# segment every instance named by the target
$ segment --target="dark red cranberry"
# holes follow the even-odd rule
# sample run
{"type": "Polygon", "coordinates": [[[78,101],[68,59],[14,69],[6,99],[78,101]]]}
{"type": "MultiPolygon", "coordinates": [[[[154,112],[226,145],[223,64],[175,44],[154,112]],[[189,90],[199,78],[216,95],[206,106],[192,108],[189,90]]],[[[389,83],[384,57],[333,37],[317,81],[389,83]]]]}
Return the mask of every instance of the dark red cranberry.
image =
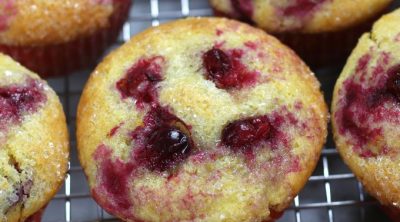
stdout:
{"type": "Polygon", "coordinates": [[[232,68],[231,62],[229,57],[221,49],[213,48],[205,53],[203,58],[205,66],[210,78],[212,79],[216,79],[217,80],[223,78],[232,68]]]}
{"type": "Polygon", "coordinates": [[[34,100],[34,96],[29,89],[23,88],[12,88],[6,91],[0,91],[0,96],[5,99],[9,101],[9,103],[15,107],[16,109],[25,110],[30,107],[28,105],[30,101],[34,100]]]}
{"type": "Polygon", "coordinates": [[[222,143],[227,146],[232,148],[235,150],[239,148],[250,146],[269,139],[271,130],[271,126],[267,116],[261,116],[257,117],[254,117],[240,120],[230,123],[223,129],[222,134],[222,143]]]}
{"type": "Polygon", "coordinates": [[[307,15],[311,12],[319,5],[328,0],[295,0],[295,3],[287,7],[283,10],[283,14],[286,16],[293,16],[302,17],[307,15]]]}
{"type": "Polygon", "coordinates": [[[231,0],[232,5],[236,12],[240,14],[242,20],[249,21],[251,21],[251,19],[253,12],[253,7],[252,0],[231,0]]]}
{"type": "Polygon", "coordinates": [[[13,86],[5,88],[0,88],[0,129],[1,125],[10,120],[13,122],[18,121],[21,115],[26,112],[34,112],[37,108],[40,102],[42,102],[45,100],[45,96],[37,81],[29,80],[29,84],[26,86],[13,86]]]}
{"type": "Polygon", "coordinates": [[[192,148],[190,141],[189,136],[180,130],[176,128],[172,127],[161,127],[152,133],[149,138],[148,143],[146,147],[146,157],[149,170],[164,171],[184,160],[189,156],[192,148]]]}
{"type": "Polygon", "coordinates": [[[8,108],[16,111],[16,112],[21,111],[28,111],[33,108],[33,105],[35,101],[41,98],[40,92],[35,88],[24,88],[15,87],[11,88],[5,89],[0,89],[0,97],[3,99],[7,100],[8,105],[12,107],[8,107],[8,108]]]}
{"type": "Polygon", "coordinates": [[[131,135],[135,145],[128,160],[122,160],[118,158],[112,159],[113,150],[104,145],[100,145],[94,153],[94,157],[99,166],[99,184],[93,191],[94,198],[98,201],[102,203],[102,207],[111,212],[118,211],[127,218],[132,218],[131,211],[133,204],[128,195],[131,188],[130,183],[142,169],[146,169],[156,172],[168,172],[173,174],[172,170],[186,159],[192,151],[194,146],[190,136],[189,128],[184,122],[164,108],[159,106],[152,106],[143,119],[143,125],[136,128],[131,135]],[[107,195],[107,199],[101,198],[107,195]]]}
{"type": "Polygon", "coordinates": [[[387,83],[387,88],[389,92],[393,95],[400,101],[400,70],[397,70],[394,75],[390,78],[389,79],[387,83]]]}
{"type": "Polygon", "coordinates": [[[222,50],[217,48],[212,48],[203,55],[203,63],[207,72],[206,74],[206,78],[214,82],[218,88],[223,89],[241,88],[255,83],[257,79],[258,74],[256,72],[252,72],[248,71],[246,67],[241,63],[240,59],[243,55],[243,51],[235,49],[234,50],[230,50],[228,54],[222,50]]]}
{"type": "Polygon", "coordinates": [[[131,97],[135,99],[136,104],[139,108],[143,108],[144,104],[149,104],[157,101],[157,95],[156,86],[158,82],[162,81],[161,70],[161,64],[163,61],[163,57],[151,57],[153,58],[139,60],[133,67],[128,70],[126,76],[117,82],[116,87],[120,92],[123,98],[131,97]]]}
{"type": "Polygon", "coordinates": [[[160,107],[156,107],[151,109],[144,119],[144,125],[137,128],[132,134],[133,138],[139,146],[136,150],[134,155],[136,162],[139,165],[147,168],[152,171],[166,171],[172,169],[186,159],[191,153],[193,148],[193,144],[188,126],[184,122],[164,108],[160,107]]]}

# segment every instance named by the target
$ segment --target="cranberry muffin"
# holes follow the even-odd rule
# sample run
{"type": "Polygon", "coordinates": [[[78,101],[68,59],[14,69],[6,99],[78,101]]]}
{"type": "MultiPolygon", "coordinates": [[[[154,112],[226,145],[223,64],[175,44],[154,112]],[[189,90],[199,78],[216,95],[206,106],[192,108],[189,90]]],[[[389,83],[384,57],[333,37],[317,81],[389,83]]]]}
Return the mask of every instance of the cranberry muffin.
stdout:
{"type": "Polygon", "coordinates": [[[144,31],[107,57],[92,74],[85,88],[78,108],[77,133],[79,156],[95,200],[107,211],[126,221],[269,221],[277,218],[302,188],[315,167],[327,133],[327,109],[320,91],[318,82],[307,66],[289,49],[263,31],[235,21],[218,18],[190,18],[169,23],[144,31]]]}
{"type": "Polygon", "coordinates": [[[0,51],[9,55],[20,62],[28,68],[36,72],[45,77],[64,74],[89,65],[95,62],[106,48],[117,38],[119,31],[128,15],[131,0],[54,0],[50,1],[44,0],[5,0],[0,2],[0,51]]]}
{"type": "Polygon", "coordinates": [[[375,23],[371,32],[363,35],[349,59],[336,84],[332,103],[333,129],[336,143],[339,151],[345,161],[365,187],[367,191],[375,197],[383,204],[400,212],[400,140],[400,60],[400,9],[385,16],[375,23]]]}
{"type": "Polygon", "coordinates": [[[246,21],[251,23],[275,35],[295,50],[307,63],[315,65],[322,65],[333,64],[341,60],[349,54],[356,44],[358,39],[362,33],[370,30],[371,21],[379,15],[393,0],[281,0],[209,0],[217,15],[222,15],[246,21]]]}
{"type": "Polygon", "coordinates": [[[67,130],[65,118],[61,105],[57,96],[43,80],[8,57],[0,53],[0,221],[25,221],[28,217],[30,221],[39,221],[41,211],[55,194],[63,181],[67,170],[69,150],[67,130]]]}

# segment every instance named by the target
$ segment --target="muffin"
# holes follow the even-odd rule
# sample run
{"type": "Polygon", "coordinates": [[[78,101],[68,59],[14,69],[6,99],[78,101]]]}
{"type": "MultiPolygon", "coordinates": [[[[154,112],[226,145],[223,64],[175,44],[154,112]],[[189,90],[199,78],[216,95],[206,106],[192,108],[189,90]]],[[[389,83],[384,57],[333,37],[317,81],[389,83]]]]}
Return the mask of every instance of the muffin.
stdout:
{"type": "Polygon", "coordinates": [[[235,21],[218,18],[190,18],[169,23],[144,31],[107,57],[92,74],[85,88],[78,107],[77,126],[77,137],[79,156],[95,200],[108,212],[126,221],[271,221],[279,216],[305,184],[316,164],[327,133],[327,109],[320,91],[318,82],[307,66],[289,49],[263,31],[235,21]]]}
{"type": "Polygon", "coordinates": [[[363,35],[349,59],[336,84],[332,103],[333,125],[333,130],[336,144],[342,157],[365,187],[368,192],[389,208],[395,209],[400,213],[400,156],[400,117],[400,9],[385,16],[375,23],[371,32],[363,35]]]}
{"type": "Polygon", "coordinates": [[[221,15],[243,20],[251,23],[275,35],[285,43],[291,47],[309,64],[319,66],[333,64],[339,62],[348,55],[356,44],[358,39],[362,33],[369,30],[373,20],[389,5],[392,0],[282,0],[209,0],[217,15],[221,15]]]}
{"type": "Polygon", "coordinates": [[[30,221],[40,221],[41,211],[55,194],[63,181],[66,174],[69,154],[67,128],[64,114],[58,98],[48,85],[35,74],[20,65],[7,56],[0,54],[0,221],[25,221],[28,217],[30,221]]]}
{"type": "Polygon", "coordinates": [[[78,69],[92,65],[101,55],[110,44],[115,41],[122,26],[128,15],[131,0],[55,0],[51,1],[43,0],[6,0],[0,2],[0,52],[8,54],[31,70],[39,73],[43,77],[60,75],[69,73],[78,69]]]}

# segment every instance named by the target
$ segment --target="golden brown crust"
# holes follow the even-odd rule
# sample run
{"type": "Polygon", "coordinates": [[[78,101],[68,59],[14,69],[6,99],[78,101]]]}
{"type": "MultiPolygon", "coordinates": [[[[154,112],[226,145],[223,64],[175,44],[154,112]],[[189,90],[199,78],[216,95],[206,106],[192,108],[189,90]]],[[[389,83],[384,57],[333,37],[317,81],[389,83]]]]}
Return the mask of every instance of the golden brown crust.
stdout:
{"type": "MultiPolygon", "coordinates": [[[[327,109],[319,89],[319,83],[305,64],[291,51],[274,38],[267,35],[262,31],[232,20],[212,18],[190,18],[169,23],[147,30],[133,37],[131,41],[109,55],[94,71],[86,85],[78,107],[77,124],[77,140],[80,160],[92,189],[98,187],[101,165],[92,158],[95,152],[102,143],[113,149],[112,159],[119,158],[126,161],[132,148],[126,137],[134,128],[142,124],[145,113],[137,108],[130,100],[122,100],[114,85],[138,59],[159,55],[165,58],[168,64],[164,73],[165,79],[160,86],[159,97],[160,103],[170,107],[179,118],[192,127],[192,135],[196,144],[206,150],[213,151],[219,142],[221,129],[228,122],[239,118],[272,112],[278,107],[287,105],[288,113],[293,111],[297,100],[303,104],[304,109],[295,114],[302,122],[305,118],[311,129],[304,133],[314,138],[309,140],[302,136],[295,137],[291,153],[300,158],[301,171],[285,175],[278,187],[257,182],[250,178],[248,169],[243,166],[243,160],[233,155],[228,154],[209,166],[209,170],[218,169],[224,170],[228,176],[221,178],[221,182],[230,188],[219,192],[222,196],[231,191],[231,199],[217,198],[212,202],[208,199],[202,200],[209,204],[208,210],[194,204],[206,217],[198,220],[214,220],[218,214],[224,212],[227,220],[250,221],[257,221],[269,218],[267,208],[278,212],[284,210],[303,186],[315,167],[326,136],[327,109]],[[228,93],[223,90],[216,89],[213,83],[204,79],[201,74],[201,54],[221,41],[223,48],[245,49],[244,42],[256,42],[258,49],[252,55],[258,52],[267,54],[268,60],[243,57],[243,62],[248,66],[259,71],[261,76],[272,83],[237,92],[237,101],[228,93]],[[248,198],[256,193],[261,205],[248,208],[248,198]],[[108,139],[109,131],[123,122],[115,138],[108,139]],[[244,178],[237,176],[230,179],[234,169],[244,178]],[[236,195],[243,195],[244,201],[235,201],[236,195]],[[230,209],[243,209],[243,212],[231,212],[230,209]],[[249,191],[245,192],[238,187],[246,187],[249,191]],[[268,191],[269,185],[276,192],[268,191]],[[269,105],[261,104],[265,99],[269,105]],[[270,104],[275,97],[277,102],[270,104]]],[[[159,220],[184,220],[185,210],[179,216],[176,211],[166,213],[167,208],[157,208],[158,214],[154,212],[150,198],[145,204],[136,206],[131,211],[136,216],[146,221],[159,220]]],[[[188,163],[183,166],[182,181],[191,180],[184,173],[198,167],[200,179],[193,181],[194,186],[212,191],[214,189],[201,178],[207,175],[202,167],[188,163]]],[[[147,190],[149,184],[157,185],[163,178],[148,172],[144,177],[133,182],[130,192],[134,193],[137,187],[144,186],[147,190]]],[[[168,194],[173,201],[178,200],[181,195],[178,189],[168,194]]],[[[159,190],[160,199],[156,205],[164,203],[167,199],[163,190],[159,190]]],[[[103,194],[96,193],[97,201],[104,201],[103,194]]],[[[184,182],[176,184],[178,188],[191,185],[184,182]]],[[[121,213],[113,211],[115,215],[126,219],[121,213]]],[[[269,155],[269,151],[259,156],[269,155]]]]}
{"type": "Polygon", "coordinates": [[[0,3],[0,13],[7,16],[2,17],[1,23],[5,23],[4,26],[0,26],[0,44],[16,46],[39,46],[49,44],[54,44],[67,42],[75,39],[79,37],[90,35],[96,31],[109,25],[109,18],[114,10],[113,1],[81,0],[57,0],[53,1],[43,0],[7,0],[0,3]]]}
{"type": "MultiPolygon", "coordinates": [[[[366,21],[378,14],[390,4],[392,0],[354,0],[350,1],[346,0],[326,0],[308,12],[303,11],[299,12],[297,16],[283,15],[282,10],[288,7],[298,4],[293,0],[272,0],[268,1],[262,0],[252,0],[253,10],[251,19],[256,25],[269,32],[275,33],[290,32],[313,33],[330,32],[342,30],[356,25],[366,21]]],[[[211,5],[218,11],[229,15],[236,14],[231,0],[210,0],[211,5]]],[[[298,10],[304,10],[304,6],[297,6],[298,10]]]]}
{"type": "Polygon", "coordinates": [[[9,129],[0,132],[0,186],[6,196],[0,196],[0,210],[6,209],[6,212],[0,212],[0,221],[4,220],[11,221],[23,221],[44,207],[52,198],[56,193],[64,180],[68,165],[69,149],[68,134],[64,112],[57,96],[53,90],[35,74],[26,69],[8,57],[0,54],[0,87],[4,87],[10,85],[26,84],[27,79],[34,79],[42,84],[44,92],[46,96],[46,101],[34,113],[28,113],[22,117],[21,122],[9,125],[9,129]],[[13,189],[19,189],[18,186],[29,187],[29,196],[22,201],[18,201],[14,206],[9,206],[9,195],[13,193],[13,189]],[[5,161],[10,160],[11,157],[14,163],[14,167],[5,161]],[[19,183],[14,181],[24,181],[32,186],[19,183]],[[15,166],[18,166],[19,173],[15,171],[15,166]]]}
{"type": "MultiPolygon", "coordinates": [[[[400,15],[400,9],[394,12],[386,15],[376,22],[371,32],[363,35],[360,39],[358,44],[349,59],[336,84],[333,97],[332,108],[333,119],[332,123],[335,142],[342,157],[365,187],[368,192],[380,201],[383,205],[398,207],[400,204],[400,178],[399,169],[400,158],[398,150],[400,146],[398,139],[400,134],[398,125],[395,122],[384,119],[391,117],[385,114],[383,119],[376,122],[372,122],[368,125],[363,127],[372,127],[381,129],[379,139],[370,140],[360,147],[352,142],[352,138],[349,133],[345,134],[340,130],[341,126],[335,117],[341,113],[339,111],[342,106],[343,95],[346,91],[345,87],[349,80],[353,79],[361,72],[365,73],[365,79],[370,78],[374,80],[364,82],[364,87],[367,88],[377,83],[376,77],[388,75],[392,67],[397,67],[400,63],[399,45],[400,27],[399,23],[400,15]],[[366,155],[360,155],[360,149],[375,152],[376,156],[366,155]],[[382,67],[382,71],[376,71],[378,67],[382,67]],[[383,146],[388,147],[387,152],[383,146]]],[[[368,112],[368,116],[374,116],[372,107],[368,112]]]]}

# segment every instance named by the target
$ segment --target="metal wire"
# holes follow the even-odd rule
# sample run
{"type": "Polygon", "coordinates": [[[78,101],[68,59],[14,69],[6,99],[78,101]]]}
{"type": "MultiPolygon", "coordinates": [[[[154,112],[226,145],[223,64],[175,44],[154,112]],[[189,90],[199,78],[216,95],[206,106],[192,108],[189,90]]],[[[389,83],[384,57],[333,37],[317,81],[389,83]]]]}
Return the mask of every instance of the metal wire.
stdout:
{"type": "MultiPolygon", "coordinates": [[[[377,202],[365,195],[361,185],[356,180],[354,176],[341,161],[337,152],[334,148],[325,148],[322,153],[321,160],[315,172],[302,192],[294,200],[293,204],[279,221],[284,222],[294,221],[299,222],[327,221],[331,222],[338,221],[349,221],[353,222],[362,221],[374,221],[373,217],[366,217],[366,207],[376,207],[377,202]],[[346,181],[355,183],[357,188],[353,192],[349,189],[335,186],[346,181]],[[355,217],[352,213],[344,216],[336,210],[355,208],[360,211],[355,217]],[[324,197],[314,196],[317,194],[324,194],[324,197]]],[[[78,165],[76,155],[76,140],[72,139],[72,151],[71,166],[63,188],[50,203],[43,220],[52,222],[57,221],[112,221],[116,219],[105,212],[92,200],[82,172],[82,168],[78,165]]],[[[191,16],[210,16],[212,12],[205,0],[135,0],[130,18],[124,26],[117,46],[129,40],[131,36],[144,29],[148,26],[156,26],[164,21],[191,16]]],[[[78,99],[82,89],[82,83],[87,77],[90,71],[83,74],[74,75],[48,81],[56,89],[61,81],[63,89],[58,91],[63,100],[72,138],[74,138],[74,132],[75,112],[78,99]]],[[[386,221],[381,214],[375,213],[376,218],[380,218],[379,221],[386,221]]]]}

